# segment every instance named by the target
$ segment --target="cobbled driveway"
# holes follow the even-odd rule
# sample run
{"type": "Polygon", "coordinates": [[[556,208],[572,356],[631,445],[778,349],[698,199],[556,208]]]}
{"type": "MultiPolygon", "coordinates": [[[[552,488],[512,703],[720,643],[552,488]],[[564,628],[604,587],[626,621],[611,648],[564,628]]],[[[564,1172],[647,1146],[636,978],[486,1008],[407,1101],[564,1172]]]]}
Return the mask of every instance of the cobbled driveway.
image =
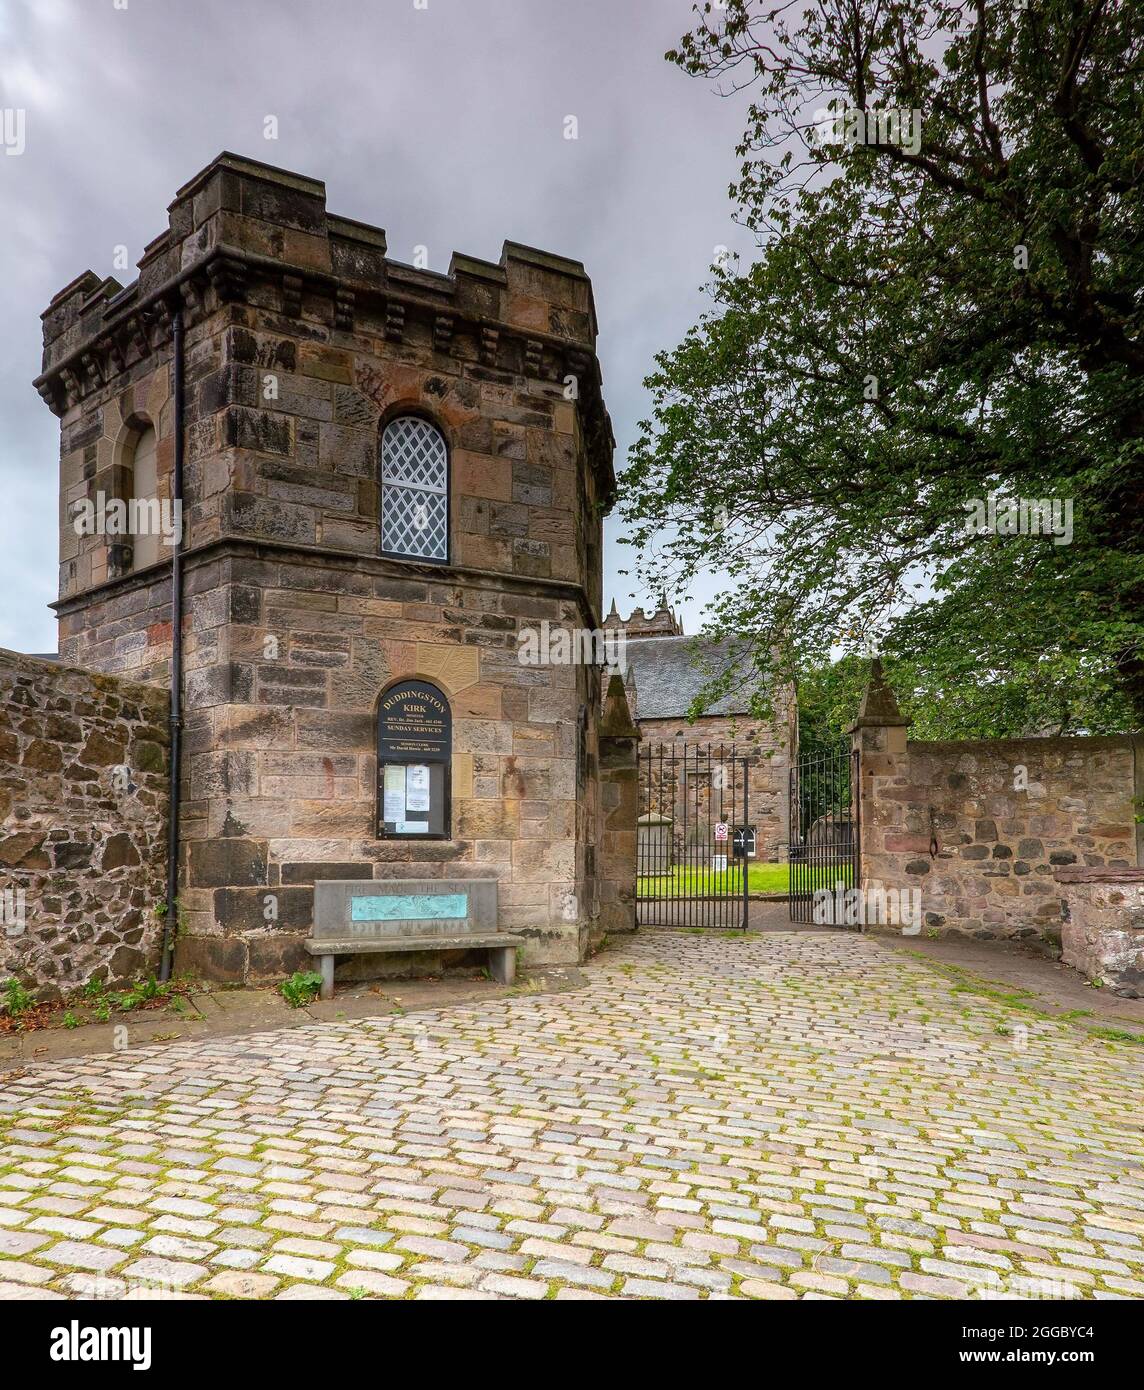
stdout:
{"type": "Polygon", "coordinates": [[[1144,1296],[1144,1050],[1025,1014],[956,987],[929,966],[862,936],[773,934],[741,938],[648,932],[608,951],[587,969],[586,989],[505,997],[454,1009],[135,1050],[10,1074],[0,1103],[0,1295],[13,1296],[345,1298],[566,1298],[1144,1296]]]}

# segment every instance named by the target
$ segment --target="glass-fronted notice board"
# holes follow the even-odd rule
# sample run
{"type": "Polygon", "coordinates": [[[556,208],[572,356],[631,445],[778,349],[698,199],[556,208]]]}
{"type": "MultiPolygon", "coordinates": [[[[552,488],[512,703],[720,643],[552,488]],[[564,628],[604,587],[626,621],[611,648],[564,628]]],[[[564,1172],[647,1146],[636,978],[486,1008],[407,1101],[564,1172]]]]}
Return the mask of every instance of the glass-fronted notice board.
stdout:
{"type": "Polygon", "coordinates": [[[448,836],[448,768],[451,749],[451,712],[446,698],[438,688],[425,681],[403,681],[383,693],[378,712],[378,833],[382,836],[448,836]]]}

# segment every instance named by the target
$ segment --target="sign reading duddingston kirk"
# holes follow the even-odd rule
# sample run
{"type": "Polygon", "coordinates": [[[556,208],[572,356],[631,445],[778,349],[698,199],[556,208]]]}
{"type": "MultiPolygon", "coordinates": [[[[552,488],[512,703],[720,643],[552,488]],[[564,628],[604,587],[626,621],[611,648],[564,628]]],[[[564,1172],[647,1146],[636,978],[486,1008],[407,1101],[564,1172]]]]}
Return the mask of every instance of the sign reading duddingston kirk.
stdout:
{"type": "Polygon", "coordinates": [[[448,773],[453,724],[447,699],[437,687],[422,680],[402,681],[382,696],[378,710],[379,836],[444,836],[449,790],[448,773]]]}

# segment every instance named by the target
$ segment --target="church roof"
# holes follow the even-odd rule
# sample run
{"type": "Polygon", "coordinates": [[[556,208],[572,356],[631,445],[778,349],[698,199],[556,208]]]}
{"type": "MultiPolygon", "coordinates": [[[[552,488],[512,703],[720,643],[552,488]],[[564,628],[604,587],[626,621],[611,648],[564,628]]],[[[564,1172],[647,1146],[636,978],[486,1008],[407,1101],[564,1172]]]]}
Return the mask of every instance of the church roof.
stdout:
{"type": "MultiPolygon", "coordinates": [[[[629,637],[625,646],[630,681],[634,676],[637,720],[684,717],[698,694],[714,677],[732,664],[732,641],[682,636],[656,637],[629,637]]],[[[755,681],[738,680],[734,689],[704,712],[711,715],[747,714],[755,681]]]]}

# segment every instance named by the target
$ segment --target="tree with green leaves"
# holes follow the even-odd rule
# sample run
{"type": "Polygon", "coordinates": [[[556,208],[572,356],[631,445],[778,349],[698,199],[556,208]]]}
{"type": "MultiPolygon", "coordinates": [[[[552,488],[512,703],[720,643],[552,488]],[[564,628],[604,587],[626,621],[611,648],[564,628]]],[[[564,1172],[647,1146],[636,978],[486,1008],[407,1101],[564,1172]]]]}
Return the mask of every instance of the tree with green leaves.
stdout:
{"type": "Polygon", "coordinates": [[[667,58],[746,106],[736,213],[758,240],[753,264],[713,266],[713,307],[647,379],[653,403],[622,480],[621,506],[646,584],[681,596],[714,563],[732,580],[709,625],[718,633],[751,633],[751,658],[766,677],[792,678],[828,655],[881,649],[890,675],[944,736],[1119,730],[1144,724],[1144,215],[1144,5],[1113,0],[1028,0],[1027,5],[886,0],[815,0],[777,7],[733,0],[696,7],[696,27],[667,58]],[[1056,500],[1061,527],[1050,523],[1017,503],[1056,500]]]}

